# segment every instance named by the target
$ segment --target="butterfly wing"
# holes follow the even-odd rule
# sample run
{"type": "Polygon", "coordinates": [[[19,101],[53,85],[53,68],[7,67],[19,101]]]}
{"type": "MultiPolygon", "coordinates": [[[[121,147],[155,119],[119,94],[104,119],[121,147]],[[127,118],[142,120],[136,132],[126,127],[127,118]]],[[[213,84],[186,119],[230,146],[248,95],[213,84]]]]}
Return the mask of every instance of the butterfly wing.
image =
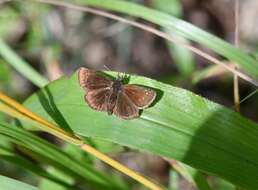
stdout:
{"type": "Polygon", "coordinates": [[[113,111],[114,114],[119,117],[123,119],[131,119],[135,118],[139,116],[139,111],[137,107],[134,104],[129,98],[127,95],[122,92],[120,92],[117,97],[117,101],[113,111]]]}
{"type": "Polygon", "coordinates": [[[93,90],[103,88],[110,88],[113,82],[112,80],[100,75],[97,71],[91,70],[83,67],[79,69],[78,74],[79,82],[81,87],[88,91],[89,90],[93,90]]]}
{"type": "Polygon", "coordinates": [[[85,96],[85,100],[90,107],[98,111],[107,111],[107,107],[109,96],[110,98],[111,93],[110,89],[106,88],[99,88],[101,89],[93,90],[88,91],[86,95],[85,96]]]}
{"type": "Polygon", "coordinates": [[[131,84],[126,84],[128,85],[124,85],[123,91],[136,106],[141,109],[148,107],[154,100],[156,96],[156,92],[154,90],[147,88],[131,84]]]}
{"type": "Polygon", "coordinates": [[[97,71],[91,70],[83,67],[79,69],[78,74],[79,82],[81,87],[83,87],[86,91],[85,100],[90,107],[96,110],[101,111],[107,111],[107,107],[108,99],[111,93],[111,87],[113,82],[112,80],[100,75],[97,71]]]}

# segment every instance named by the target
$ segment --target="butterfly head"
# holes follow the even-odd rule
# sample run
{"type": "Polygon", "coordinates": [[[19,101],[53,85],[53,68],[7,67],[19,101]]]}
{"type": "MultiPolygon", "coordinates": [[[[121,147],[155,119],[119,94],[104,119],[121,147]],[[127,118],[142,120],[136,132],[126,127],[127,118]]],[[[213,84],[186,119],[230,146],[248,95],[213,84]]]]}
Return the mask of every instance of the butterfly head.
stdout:
{"type": "Polygon", "coordinates": [[[121,84],[126,77],[126,74],[122,74],[119,72],[118,71],[117,78],[116,80],[121,82],[121,84]]]}

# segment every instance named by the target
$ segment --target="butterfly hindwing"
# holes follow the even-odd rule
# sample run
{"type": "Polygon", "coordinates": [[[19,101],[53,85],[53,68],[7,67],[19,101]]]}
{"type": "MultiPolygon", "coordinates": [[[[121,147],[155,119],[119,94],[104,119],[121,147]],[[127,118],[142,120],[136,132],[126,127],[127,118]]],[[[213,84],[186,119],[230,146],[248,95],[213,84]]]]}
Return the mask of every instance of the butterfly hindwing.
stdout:
{"type": "Polygon", "coordinates": [[[142,109],[147,107],[152,103],[156,96],[156,92],[151,89],[143,87],[136,85],[130,84],[126,84],[128,85],[124,85],[123,90],[124,92],[130,99],[138,108],[142,109]]]}
{"type": "Polygon", "coordinates": [[[100,88],[102,89],[95,90],[91,90],[87,92],[85,96],[85,100],[91,108],[92,108],[98,111],[107,111],[107,106],[109,97],[111,93],[110,89],[106,88],[100,88]]]}
{"type": "Polygon", "coordinates": [[[116,105],[115,105],[113,113],[119,117],[123,119],[131,119],[135,118],[139,116],[139,111],[137,107],[134,104],[129,98],[127,95],[121,92],[118,95],[116,105]]]}

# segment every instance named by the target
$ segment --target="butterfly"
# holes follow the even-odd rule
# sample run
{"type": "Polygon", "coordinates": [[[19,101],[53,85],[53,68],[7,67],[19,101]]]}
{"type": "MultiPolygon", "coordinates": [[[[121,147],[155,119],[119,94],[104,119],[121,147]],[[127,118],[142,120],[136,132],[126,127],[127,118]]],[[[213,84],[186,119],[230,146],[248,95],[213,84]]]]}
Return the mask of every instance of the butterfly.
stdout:
{"type": "Polygon", "coordinates": [[[119,76],[114,80],[101,74],[101,72],[89,69],[83,67],[78,70],[78,77],[80,86],[86,91],[85,100],[90,107],[95,110],[107,112],[109,116],[113,114],[120,118],[125,119],[131,119],[139,117],[140,113],[140,110],[146,108],[153,102],[156,97],[156,92],[151,89],[132,84],[123,84],[124,76],[119,76]]]}

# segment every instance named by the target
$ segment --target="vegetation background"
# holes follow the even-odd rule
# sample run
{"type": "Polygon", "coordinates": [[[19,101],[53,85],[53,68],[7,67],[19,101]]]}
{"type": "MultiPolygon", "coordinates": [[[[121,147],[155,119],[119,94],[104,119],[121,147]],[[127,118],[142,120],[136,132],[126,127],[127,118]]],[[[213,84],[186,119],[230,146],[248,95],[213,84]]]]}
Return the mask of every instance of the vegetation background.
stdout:
{"type": "MultiPolygon", "coordinates": [[[[233,74],[222,67],[213,64],[206,59],[182,47],[176,43],[171,43],[149,32],[121,22],[93,14],[68,8],[30,1],[0,1],[0,64],[0,90],[22,103],[33,94],[35,96],[28,100],[26,105],[36,112],[42,108],[37,106],[35,94],[47,80],[53,81],[64,75],[74,78],[75,71],[82,66],[99,70],[110,70],[148,77],[163,83],[181,88],[186,89],[207,99],[234,110],[234,97],[233,74]],[[6,58],[5,53],[7,43],[9,48],[24,61],[26,66],[22,68],[21,64],[15,59],[6,58]],[[36,83],[30,77],[34,76],[33,69],[41,74],[36,83]],[[33,70],[26,70],[28,64],[33,70]]],[[[9,179],[9,177],[41,189],[145,189],[133,180],[112,169],[90,155],[82,152],[79,148],[61,141],[55,137],[45,132],[39,131],[31,133],[21,128],[13,129],[13,134],[9,127],[5,132],[0,130],[0,184],[9,190],[11,185],[19,182],[9,179]],[[27,147],[26,143],[37,144],[44,151],[40,152],[37,148],[27,147]],[[88,168],[89,173],[83,171],[83,168],[88,168]],[[42,142],[38,137],[48,140],[42,142]],[[53,158],[47,157],[53,153],[53,158]]],[[[258,51],[258,2],[254,0],[240,1],[238,41],[235,45],[235,0],[134,0],[126,2],[139,4],[168,14],[186,21],[240,48],[257,63],[258,51]]],[[[164,153],[143,147],[143,151],[138,151],[138,147],[128,148],[126,142],[90,138],[85,140],[101,151],[122,163],[172,190],[213,189],[229,190],[239,188],[236,177],[228,178],[231,183],[219,177],[215,177],[214,173],[208,175],[209,171],[198,171],[172,159],[159,156],[164,153]]],[[[254,122],[258,122],[258,97],[257,93],[240,104],[241,115],[254,122]]],[[[158,29],[178,39],[177,33],[169,29],[130,15],[120,14],[123,18],[136,21],[158,29]]],[[[256,90],[256,86],[244,80],[238,79],[240,100],[256,90]]],[[[230,65],[234,63],[228,61],[206,46],[199,43],[185,40],[184,42],[193,46],[230,65]]],[[[57,92],[53,99],[59,96],[73,97],[67,89],[60,93],[69,83],[64,80],[50,87],[50,93],[57,92]]],[[[20,122],[0,113],[0,121],[19,126],[20,122]]],[[[61,121],[58,112],[59,107],[53,112],[55,123],[64,125],[65,121],[61,121]]],[[[221,126],[229,120],[225,116],[232,114],[222,110],[221,116],[221,126]]],[[[254,189],[256,181],[241,184],[248,189],[254,189]]],[[[152,84],[156,83],[143,78],[138,80],[152,84]]],[[[70,1],[69,3],[83,5],[82,1],[70,1]]],[[[201,104],[197,103],[193,110],[202,109],[201,104]]],[[[253,73],[247,73],[255,79],[253,74],[258,72],[255,68],[253,73]]],[[[258,160],[258,154],[254,153],[253,160],[258,160]]],[[[70,90],[78,89],[71,84],[70,90]]],[[[40,91],[43,98],[46,91],[40,91]]],[[[47,117],[43,112],[39,111],[40,115],[47,117]]],[[[124,127],[112,121],[117,126],[113,127],[124,127]]],[[[258,141],[254,138],[252,146],[258,141]]],[[[181,90],[177,95],[180,100],[181,90]]],[[[180,117],[173,112],[173,117],[180,117]]],[[[185,120],[183,115],[178,120],[185,120]]],[[[189,161],[178,159],[185,163],[189,161]]],[[[96,120],[103,117],[96,116],[96,120]]],[[[103,120],[103,124],[110,121],[103,120]]],[[[235,148],[235,152],[242,151],[235,148]]],[[[196,163],[188,162],[192,166],[196,163]]],[[[255,124],[249,125],[258,128],[255,124]]],[[[181,157],[175,154],[176,159],[181,157]]],[[[33,188],[27,186],[23,189],[33,188]]],[[[132,79],[137,82],[137,77],[132,79]]],[[[161,85],[161,90],[166,88],[161,85]]],[[[212,164],[208,162],[207,167],[212,164]]]]}

